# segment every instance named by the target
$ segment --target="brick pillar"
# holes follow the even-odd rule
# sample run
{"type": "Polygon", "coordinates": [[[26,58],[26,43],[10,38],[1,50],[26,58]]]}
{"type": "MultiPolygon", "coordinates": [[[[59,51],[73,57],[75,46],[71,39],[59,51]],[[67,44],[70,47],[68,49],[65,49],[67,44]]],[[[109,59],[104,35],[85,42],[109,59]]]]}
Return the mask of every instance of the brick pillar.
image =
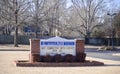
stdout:
{"type": "Polygon", "coordinates": [[[30,47],[31,53],[40,53],[40,39],[30,39],[30,47]]]}
{"type": "Polygon", "coordinates": [[[76,54],[81,53],[79,52],[84,52],[84,39],[77,39],[76,42],[76,54]]]}
{"type": "Polygon", "coordinates": [[[40,57],[40,39],[30,39],[30,58],[29,58],[31,63],[39,61],[40,57]]]}

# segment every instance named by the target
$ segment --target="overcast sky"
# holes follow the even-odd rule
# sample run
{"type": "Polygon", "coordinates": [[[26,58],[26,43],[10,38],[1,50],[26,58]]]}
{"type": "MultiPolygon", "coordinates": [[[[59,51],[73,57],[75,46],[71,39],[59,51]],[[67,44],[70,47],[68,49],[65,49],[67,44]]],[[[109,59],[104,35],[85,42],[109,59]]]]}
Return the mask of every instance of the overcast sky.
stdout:
{"type": "MultiPolygon", "coordinates": [[[[120,0],[112,0],[111,2],[107,3],[107,7],[108,7],[110,11],[112,10],[116,10],[115,11],[119,9],[120,11],[120,0]]],[[[71,0],[67,0],[68,2],[67,7],[70,7],[72,5],[71,0]]],[[[104,0],[106,1],[108,0],[104,0]]]]}
{"type": "MultiPolygon", "coordinates": [[[[113,10],[115,9],[116,11],[116,9],[120,8],[120,0],[112,0],[114,1],[107,5],[113,10]]],[[[120,9],[119,9],[119,10],[120,10],[120,9]]]]}

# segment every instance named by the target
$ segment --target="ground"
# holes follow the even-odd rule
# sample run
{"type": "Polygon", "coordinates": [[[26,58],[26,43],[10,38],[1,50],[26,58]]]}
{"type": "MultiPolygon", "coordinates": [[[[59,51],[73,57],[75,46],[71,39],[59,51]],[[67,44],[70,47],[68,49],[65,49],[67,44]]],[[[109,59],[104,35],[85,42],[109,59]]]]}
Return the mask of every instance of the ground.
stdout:
{"type": "Polygon", "coordinates": [[[87,53],[87,57],[86,59],[90,60],[94,60],[102,62],[106,63],[105,64],[105,66],[95,66],[79,67],[17,67],[15,66],[15,62],[13,61],[18,60],[27,60],[29,59],[29,55],[28,57],[30,51],[29,50],[29,45],[20,45],[19,49],[18,47],[14,48],[13,45],[0,45],[0,74],[104,74],[102,73],[107,74],[120,74],[120,51],[96,51],[97,47],[93,46],[86,46],[85,52],[87,53]],[[4,50],[6,51],[3,51],[4,50]],[[15,51],[16,50],[18,51],[15,51]],[[26,51],[23,51],[24,50],[26,51]]]}

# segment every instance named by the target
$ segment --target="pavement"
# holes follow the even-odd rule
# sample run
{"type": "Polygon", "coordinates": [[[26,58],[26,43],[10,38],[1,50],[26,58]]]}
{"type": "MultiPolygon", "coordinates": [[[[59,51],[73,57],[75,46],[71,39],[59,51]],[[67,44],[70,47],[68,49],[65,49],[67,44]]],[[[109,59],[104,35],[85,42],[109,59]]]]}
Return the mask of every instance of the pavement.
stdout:
{"type": "Polygon", "coordinates": [[[29,50],[29,45],[20,45],[19,47],[15,47],[12,45],[0,45],[0,50],[7,50],[5,51],[0,51],[0,74],[104,74],[102,73],[107,74],[120,74],[120,52],[112,51],[99,51],[95,50],[98,48],[95,46],[96,47],[92,46],[88,46],[90,47],[85,49],[85,53],[87,53],[86,61],[87,60],[94,60],[102,62],[104,62],[105,66],[95,66],[79,67],[17,67],[15,66],[15,62],[13,61],[18,60],[29,60],[29,56],[28,56],[30,51],[29,50]],[[15,50],[20,50],[18,51],[10,51],[10,49],[15,50]],[[23,50],[28,50],[26,51],[21,51],[23,50]],[[93,48],[95,49],[92,49],[93,48]]]}
{"type": "Polygon", "coordinates": [[[0,51],[29,51],[30,49],[30,45],[19,45],[18,47],[14,47],[14,45],[12,44],[0,44],[0,51]]]}

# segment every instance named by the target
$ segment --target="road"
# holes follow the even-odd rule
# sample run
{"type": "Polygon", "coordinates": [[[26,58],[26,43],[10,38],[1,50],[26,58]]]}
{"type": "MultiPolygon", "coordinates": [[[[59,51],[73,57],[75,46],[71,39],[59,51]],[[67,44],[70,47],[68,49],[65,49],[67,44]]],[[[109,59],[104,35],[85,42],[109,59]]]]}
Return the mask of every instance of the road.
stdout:
{"type": "Polygon", "coordinates": [[[96,58],[105,59],[109,60],[120,61],[120,50],[114,51],[98,51],[97,48],[93,48],[95,49],[91,48],[93,49],[88,48],[86,49],[85,50],[86,54],[87,52],[87,56],[96,58]]]}

